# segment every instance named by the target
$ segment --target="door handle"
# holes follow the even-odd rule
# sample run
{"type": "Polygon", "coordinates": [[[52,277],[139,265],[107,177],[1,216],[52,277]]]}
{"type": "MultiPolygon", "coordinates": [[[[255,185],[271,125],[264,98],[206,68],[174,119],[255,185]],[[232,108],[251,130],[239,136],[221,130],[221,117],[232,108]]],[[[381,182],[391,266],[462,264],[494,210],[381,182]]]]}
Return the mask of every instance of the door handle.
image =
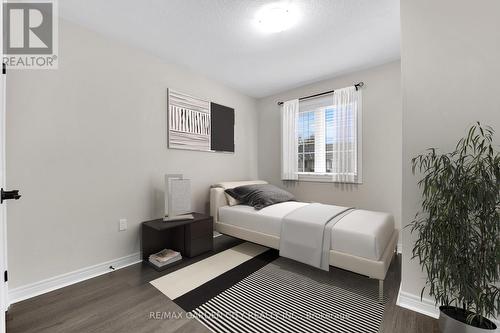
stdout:
{"type": "Polygon", "coordinates": [[[0,204],[4,202],[2,201],[9,200],[17,200],[21,198],[21,195],[19,195],[19,190],[6,191],[5,192],[3,188],[0,191],[0,204]]]}

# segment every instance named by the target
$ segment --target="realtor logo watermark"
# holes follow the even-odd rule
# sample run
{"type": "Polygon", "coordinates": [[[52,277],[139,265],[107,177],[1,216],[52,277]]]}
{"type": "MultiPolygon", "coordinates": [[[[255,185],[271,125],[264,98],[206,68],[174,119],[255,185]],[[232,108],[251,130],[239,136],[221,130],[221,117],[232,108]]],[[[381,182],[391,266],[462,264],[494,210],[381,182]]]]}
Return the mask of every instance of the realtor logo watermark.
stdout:
{"type": "Polygon", "coordinates": [[[17,0],[10,0],[3,3],[3,29],[4,33],[3,62],[11,69],[57,69],[58,63],[58,28],[57,5],[56,0],[33,0],[29,1],[17,0]]]}

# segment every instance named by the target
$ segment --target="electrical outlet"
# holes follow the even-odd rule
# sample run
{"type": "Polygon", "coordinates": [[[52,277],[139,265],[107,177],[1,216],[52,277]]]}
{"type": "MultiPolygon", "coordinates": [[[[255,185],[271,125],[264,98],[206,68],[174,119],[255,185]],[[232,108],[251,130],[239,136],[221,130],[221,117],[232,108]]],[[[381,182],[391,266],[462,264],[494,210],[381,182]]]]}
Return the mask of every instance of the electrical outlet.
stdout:
{"type": "Polygon", "coordinates": [[[127,219],[120,219],[119,222],[119,231],[123,231],[127,230],[127,219]]]}

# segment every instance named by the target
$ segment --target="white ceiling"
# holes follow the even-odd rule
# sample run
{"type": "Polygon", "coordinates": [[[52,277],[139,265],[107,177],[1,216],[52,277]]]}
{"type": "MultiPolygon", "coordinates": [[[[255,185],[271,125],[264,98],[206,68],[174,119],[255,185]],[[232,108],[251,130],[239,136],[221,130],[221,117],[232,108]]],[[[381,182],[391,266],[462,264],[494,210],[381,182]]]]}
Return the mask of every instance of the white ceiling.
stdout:
{"type": "Polygon", "coordinates": [[[289,30],[273,34],[264,34],[255,27],[254,17],[260,6],[274,1],[256,0],[59,0],[60,15],[64,18],[106,35],[126,42],[158,56],[168,62],[182,65],[254,97],[262,97],[326,78],[399,59],[400,48],[399,0],[284,0],[297,7],[301,14],[301,20],[289,30]]]}

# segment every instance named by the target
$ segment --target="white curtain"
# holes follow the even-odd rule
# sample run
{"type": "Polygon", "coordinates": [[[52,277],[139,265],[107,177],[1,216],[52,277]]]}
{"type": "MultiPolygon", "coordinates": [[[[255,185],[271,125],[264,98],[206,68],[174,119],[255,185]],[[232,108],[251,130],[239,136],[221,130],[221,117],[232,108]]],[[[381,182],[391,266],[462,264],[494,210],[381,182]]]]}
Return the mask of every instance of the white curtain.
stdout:
{"type": "Polygon", "coordinates": [[[288,101],[284,102],[281,112],[281,124],[282,144],[281,175],[282,180],[298,180],[298,125],[299,103],[298,99],[288,101]]]}
{"type": "Polygon", "coordinates": [[[333,122],[334,126],[333,133],[333,152],[332,161],[333,181],[350,183],[358,181],[358,127],[359,113],[361,106],[361,91],[357,91],[353,85],[352,87],[335,90],[333,96],[333,105],[334,109],[333,116],[333,122]]]}

